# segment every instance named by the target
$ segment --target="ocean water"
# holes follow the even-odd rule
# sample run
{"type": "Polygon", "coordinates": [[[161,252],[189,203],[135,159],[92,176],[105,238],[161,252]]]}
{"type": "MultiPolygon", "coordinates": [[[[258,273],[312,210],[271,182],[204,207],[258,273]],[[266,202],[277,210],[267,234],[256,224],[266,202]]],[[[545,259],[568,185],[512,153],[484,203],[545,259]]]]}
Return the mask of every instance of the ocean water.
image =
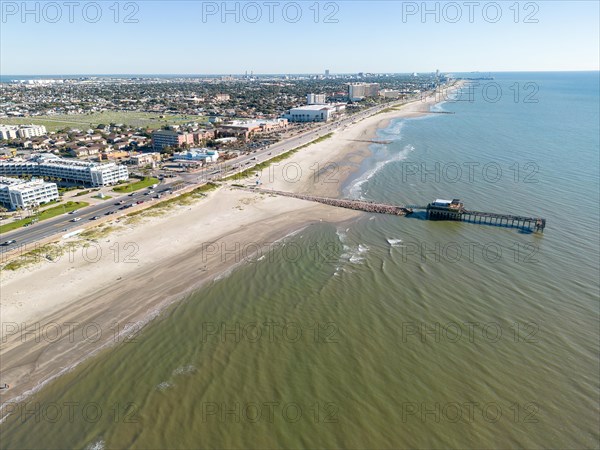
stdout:
{"type": "Polygon", "coordinates": [[[346,196],[399,204],[422,205],[436,198],[460,198],[468,209],[546,217],[548,223],[543,235],[495,226],[425,220],[421,212],[406,218],[366,214],[357,220],[335,225],[317,224],[299,232],[169,309],[134,338],[88,361],[31,397],[24,408],[1,424],[3,448],[599,448],[599,301],[599,73],[504,73],[440,104],[434,110],[456,113],[393,121],[378,134],[391,144],[372,146],[372,155],[342,188],[346,196]]]}

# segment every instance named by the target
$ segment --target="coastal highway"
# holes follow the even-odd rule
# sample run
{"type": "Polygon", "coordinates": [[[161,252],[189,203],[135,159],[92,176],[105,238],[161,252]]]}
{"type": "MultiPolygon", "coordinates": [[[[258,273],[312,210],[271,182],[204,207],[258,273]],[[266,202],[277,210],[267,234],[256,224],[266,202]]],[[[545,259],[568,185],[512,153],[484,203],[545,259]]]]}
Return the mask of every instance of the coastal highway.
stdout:
{"type": "MultiPolygon", "coordinates": [[[[56,235],[69,233],[81,228],[83,224],[90,222],[93,217],[98,216],[103,217],[108,211],[117,211],[113,217],[117,218],[121,215],[127,214],[129,210],[118,210],[122,205],[117,206],[116,203],[122,200],[127,204],[140,200],[156,202],[150,195],[143,195],[151,189],[142,189],[134,196],[130,197],[129,194],[119,197],[114,197],[99,204],[86,207],[78,210],[73,214],[62,214],[54,218],[35,223],[27,227],[20,228],[10,232],[2,234],[0,243],[10,240],[15,240],[16,242],[10,245],[0,245],[0,254],[20,247],[29,249],[29,245],[48,237],[56,235]],[[71,222],[75,217],[79,217],[81,220],[77,222],[71,222]]],[[[175,182],[161,184],[156,188],[156,192],[163,191],[172,187],[175,182]]]]}
{"type": "MultiPolygon", "coordinates": [[[[19,248],[23,248],[36,242],[48,237],[75,231],[95,216],[104,216],[107,212],[116,210],[115,218],[121,214],[127,214],[127,210],[119,210],[119,206],[114,204],[123,199],[128,204],[139,199],[150,201],[151,197],[143,194],[149,190],[143,188],[133,198],[126,195],[110,199],[105,202],[80,209],[76,214],[65,214],[6,233],[2,233],[0,237],[0,243],[10,240],[15,240],[15,244],[7,245],[0,245],[0,254],[19,248]],[[79,222],[70,222],[75,217],[81,217],[79,222]]],[[[227,161],[229,167],[236,165],[238,170],[250,169],[254,165],[311,142],[320,137],[335,130],[349,125],[357,121],[368,117],[384,109],[399,105],[403,102],[399,101],[373,107],[336,121],[327,123],[320,127],[305,132],[250,154],[227,161]]],[[[219,164],[194,173],[186,173],[179,176],[186,182],[200,185],[208,181],[219,179],[233,171],[227,171],[219,170],[219,164]]],[[[168,183],[164,182],[157,188],[158,193],[181,181],[175,180],[168,183]]]]}

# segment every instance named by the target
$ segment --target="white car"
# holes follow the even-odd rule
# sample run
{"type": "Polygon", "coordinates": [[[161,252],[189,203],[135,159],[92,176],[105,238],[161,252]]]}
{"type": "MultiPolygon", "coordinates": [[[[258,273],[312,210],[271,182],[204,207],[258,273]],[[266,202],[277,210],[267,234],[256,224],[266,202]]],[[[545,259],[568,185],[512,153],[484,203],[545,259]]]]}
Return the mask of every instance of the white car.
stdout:
{"type": "Polygon", "coordinates": [[[71,222],[77,222],[81,220],[81,219],[80,217],[76,217],[72,219],[71,222]]]}

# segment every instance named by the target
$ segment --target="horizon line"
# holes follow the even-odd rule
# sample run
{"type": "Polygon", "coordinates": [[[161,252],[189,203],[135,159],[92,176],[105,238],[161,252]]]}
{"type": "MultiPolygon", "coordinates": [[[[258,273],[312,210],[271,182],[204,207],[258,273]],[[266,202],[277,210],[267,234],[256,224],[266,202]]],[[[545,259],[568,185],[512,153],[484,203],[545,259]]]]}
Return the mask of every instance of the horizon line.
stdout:
{"type": "MultiPolygon", "coordinates": [[[[324,72],[264,72],[248,74],[246,73],[146,73],[124,73],[26,73],[4,74],[0,73],[0,77],[23,76],[187,76],[240,76],[293,75],[320,75],[324,76],[324,72]]],[[[563,69],[541,70],[477,70],[455,71],[440,71],[440,73],[447,74],[459,73],[457,74],[476,73],[490,74],[493,73],[543,73],[554,72],[558,73],[563,72],[600,72],[600,68],[596,69],[571,69],[567,70],[563,69]]],[[[361,72],[338,72],[330,73],[329,76],[340,75],[356,75],[360,73],[376,75],[391,74],[396,75],[417,73],[418,74],[431,74],[436,72],[434,71],[385,72],[371,72],[367,71],[361,72]]]]}

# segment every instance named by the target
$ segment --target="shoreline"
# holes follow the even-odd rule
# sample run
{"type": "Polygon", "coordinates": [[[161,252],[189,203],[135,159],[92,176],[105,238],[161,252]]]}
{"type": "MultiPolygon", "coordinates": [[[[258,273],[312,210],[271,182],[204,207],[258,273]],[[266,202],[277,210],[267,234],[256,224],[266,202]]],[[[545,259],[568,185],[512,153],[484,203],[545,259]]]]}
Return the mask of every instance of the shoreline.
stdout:
{"type": "MultiPolygon", "coordinates": [[[[3,296],[0,306],[2,321],[2,341],[0,382],[11,385],[10,390],[0,391],[2,407],[8,402],[21,401],[90,357],[124,341],[130,329],[134,335],[169,306],[183,299],[206,284],[227,276],[259,248],[275,243],[316,222],[340,223],[361,216],[360,212],[339,209],[295,199],[243,192],[224,186],[193,203],[176,206],[160,217],[145,213],[133,218],[122,218],[108,234],[88,241],[75,251],[13,272],[1,274],[3,296]],[[54,280],[51,293],[45,280],[54,280]],[[231,257],[231,248],[238,249],[231,257]]],[[[370,154],[367,143],[358,141],[372,139],[394,119],[427,116],[431,105],[441,103],[434,96],[400,106],[389,112],[375,114],[334,132],[332,137],[303,149],[283,162],[263,169],[259,177],[262,187],[334,197],[339,196],[342,185],[370,154]]]]}

